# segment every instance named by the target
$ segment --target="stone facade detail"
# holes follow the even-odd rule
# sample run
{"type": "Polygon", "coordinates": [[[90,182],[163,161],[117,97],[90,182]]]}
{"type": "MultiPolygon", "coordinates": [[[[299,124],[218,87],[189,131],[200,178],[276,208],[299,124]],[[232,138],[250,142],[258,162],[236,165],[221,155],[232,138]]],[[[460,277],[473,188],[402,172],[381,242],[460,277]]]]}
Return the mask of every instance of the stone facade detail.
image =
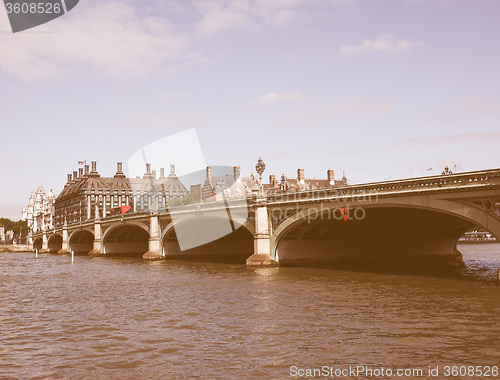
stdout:
{"type": "Polygon", "coordinates": [[[125,176],[122,170],[122,163],[117,163],[117,171],[113,178],[101,177],[97,171],[97,163],[93,160],[91,171],[88,165],[78,171],[74,171],[72,175],[68,173],[68,179],[62,191],[55,201],[55,227],[61,227],[66,220],[68,224],[81,222],[99,217],[105,217],[109,216],[112,208],[126,205],[131,207],[133,212],[141,212],[156,211],[161,208],[165,208],[169,199],[185,196],[188,192],[175,174],[175,168],[171,166],[171,172],[168,177],[164,177],[164,172],[162,168],[158,179],[155,171],[151,171],[151,165],[147,164],[144,176],[130,179],[125,176]]]}
{"type": "Polygon", "coordinates": [[[56,196],[51,188],[47,194],[41,184],[36,188],[38,189],[32,191],[30,195],[27,207],[22,210],[22,220],[28,221],[28,228],[33,232],[37,232],[52,229],[54,225],[55,204],[56,196]]]}

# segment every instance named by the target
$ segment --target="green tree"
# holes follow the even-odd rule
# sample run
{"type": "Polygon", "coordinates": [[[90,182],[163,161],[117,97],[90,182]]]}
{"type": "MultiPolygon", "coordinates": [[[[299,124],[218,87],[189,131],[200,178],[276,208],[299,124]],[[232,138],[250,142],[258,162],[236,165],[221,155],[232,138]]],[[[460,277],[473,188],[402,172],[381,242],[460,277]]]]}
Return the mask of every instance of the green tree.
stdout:
{"type": "Polygon", "coordinates": [[[27,221],[24,221],[20,220],[16,222],[13,221],[7,218],[0,218],[0,226],[6,227],[5,228],[5,232],[9,231],[13,231],[15,235],[19,235],[22,232],[24,235],[28,230],[28,225],[27,221]]]}
{"type": "Polygon", "coordinates": [[[174,207],[191,204],[196,203],[196,202],[192,194],[188,193],[186,196],[182,197],[178,197],[170,199],[167,203],[167,207],[174,207]]]}

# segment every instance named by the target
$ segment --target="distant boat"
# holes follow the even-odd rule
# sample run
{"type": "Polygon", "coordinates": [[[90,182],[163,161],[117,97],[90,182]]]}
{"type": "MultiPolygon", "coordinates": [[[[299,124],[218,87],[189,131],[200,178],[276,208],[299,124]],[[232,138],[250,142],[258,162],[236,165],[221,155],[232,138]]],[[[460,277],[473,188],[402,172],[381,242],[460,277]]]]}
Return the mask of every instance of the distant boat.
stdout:
{"type": "Polygon", "coordinates": [[[458,242],[462,244],[486,243],[494,243],[498,242],[496,238],[490,233],[481,231],[482,232],[475,231],[471,231],[473,232],[467,232],[460,238],[458,242]]]}

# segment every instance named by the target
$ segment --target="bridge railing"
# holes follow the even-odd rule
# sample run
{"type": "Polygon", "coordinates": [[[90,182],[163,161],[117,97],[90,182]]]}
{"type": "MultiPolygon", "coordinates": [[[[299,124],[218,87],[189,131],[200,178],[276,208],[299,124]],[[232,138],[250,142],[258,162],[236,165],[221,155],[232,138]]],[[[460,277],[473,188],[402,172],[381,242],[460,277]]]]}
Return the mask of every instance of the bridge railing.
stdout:
{"type": "Polygon", "coordinates": [[[432,190],[442,190],[448,188],[456,189],[462,187],[473,185],[495,184],[500,185],[500,169],[490,170],[425,177],[400,180],[387,181],[355,185],[350,185],[332,188],[327,188],[296,192],[292,192],[269,195],[267,197],[268,203],[280,203],[284,202],[337,197],[341,198],[350,197],[377,197],[384,193],[408,192],[432,190]]]}

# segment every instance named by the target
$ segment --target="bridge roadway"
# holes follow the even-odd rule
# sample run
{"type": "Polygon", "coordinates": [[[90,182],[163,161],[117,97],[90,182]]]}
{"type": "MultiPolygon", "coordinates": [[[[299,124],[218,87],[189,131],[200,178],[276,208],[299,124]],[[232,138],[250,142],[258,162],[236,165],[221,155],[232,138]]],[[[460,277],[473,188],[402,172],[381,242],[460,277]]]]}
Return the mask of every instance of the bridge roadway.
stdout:
{"type": "Polygon", "coordinates": [[[478,226],[490,231],[496,238],[500,239],[500,169],[355,185],[302,192],[291,192],[264,196],[256,194],[245,200],[230,200],[225,202],[194,204],[157,212],[137,213],[101,218],[97,215],[92,219],[54,229],[33,234],[33,248],[54,253],[87,253],[94,256],[133,255],[147,259],[190,258],[209,260],[229,259],[252,266],[283,265],[300,265],[334,263],[456,263],[461,256],[456,247],[458,239],[469,229],[478,226]]]}

